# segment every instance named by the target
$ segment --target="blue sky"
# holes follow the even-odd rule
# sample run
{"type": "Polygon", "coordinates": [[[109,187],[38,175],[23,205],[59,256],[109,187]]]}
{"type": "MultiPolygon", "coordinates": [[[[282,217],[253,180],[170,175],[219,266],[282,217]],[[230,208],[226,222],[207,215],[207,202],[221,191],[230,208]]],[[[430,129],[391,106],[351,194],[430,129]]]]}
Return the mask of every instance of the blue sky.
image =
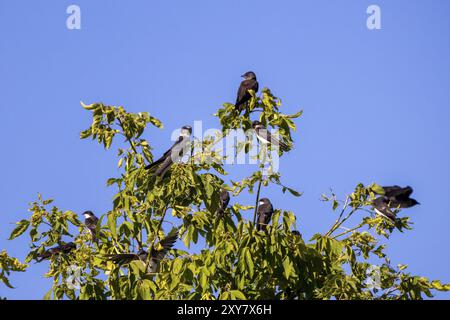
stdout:
{"type": "MultiPolygon", "coordinates": [[[[54,198],[59,208],[81,212],[89,209],[100,215],[110,209],[114,190],[105,186],[106,179],[118,174],[115,151],[106,151],[91,141],[79,140],[79,132],[90,125],[90,114],[80,107],[79,101],[122,105],[131,112],[147,111],[164,121],[165,130],[151,129],[145,134],[159,155],[171,144],[170,135],[175,128],[202,119],[204,128],[219,126],[212,115],[223,102],[233,102],[242,72],[254,69],[262,87],[268,87],[283,100],[283,111],[290,114],[302,108],[305,114],[297,123],[300,130],[294,135],[295,149],[282,159],[281,170],[286,184],[304,192],[300,199],[282,195],[278,189],[263,190],[263,194],[269,195],[275,207],[295,211],[298,218],[298,227],[306,237],[328,230],[335,217],[327,205],[319,201],[320,195],[331,188],[343,198],[358,182],[409,185],[415,188],[414,196],[422,205],[406,211],[415,223],[414,231],[395,234],[389,241],[388,252],[394,264],[407,263],[412,273],[450,282],[450,254],[447,248],[450,238],[450,142],[450,59],[450,3],[446,0],[385,1],[343,0],[276,1],[255,0],[177,1],[57,0],[40,1],[0,0],[0,28],[1,148],[0,164],[3,170],[0,192],[2,203],[0,210],[0,250],[5,248],[13,255],[24,258],[28,241],[6,241],[14,222],[27,217],[27,205],[41,192],[45,198],[54,198]],[[71,3],[81,7],[81,30],[67,30],[66,25],[66,9],[71,3]],[[380,5],[382,14],[382,30],[368,30],[366,9],[371,4],[380,5]]],[[[40,299],[51,286],[51,280],[43,278],[47,264],[33,264],[25,274],[16,274],[11,278],[16,289],[10,290],[0,285],[0,295],[13,299],[40,299]]],[[[232,177],[242,178],[254,168],[232,168],[232,177]]],[[[238,202],[253,201],[253,197],[242,196],[238,202]]],[[[446,293],[437,297],[448,299],[450,295],[446,293]]]]}

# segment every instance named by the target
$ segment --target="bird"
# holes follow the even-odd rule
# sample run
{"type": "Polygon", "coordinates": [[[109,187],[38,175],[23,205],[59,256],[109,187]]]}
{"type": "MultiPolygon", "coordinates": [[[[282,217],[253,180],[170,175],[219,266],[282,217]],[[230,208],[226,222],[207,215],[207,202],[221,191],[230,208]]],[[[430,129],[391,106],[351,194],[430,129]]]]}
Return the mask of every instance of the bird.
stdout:
{"type": "Polygon", "coordinates": [[[396,221],[396,214],[390,210],[392,209],[410,208],[416,205],[420,204],[417,200],[410,198],[411,194],[413,193],[413,189],[409,186],[403,188],[399,186],[395,185],[396,186],[390,186],[382,187],[385,193],[371,202],[376,212],[381,215],[386,217],[392,221],[396,221]]]}
{"type": "Polygon", "coordinates": [[[261,198],[263,199],[260,199],[259,204],[257,211],[258,218],[257,219],[257,229],[258,231],[262,230],[266,230],[267,226],[269,223],[271,219],[272,215],[274,211],[273,207],[269,199],[265,198],[261,198]]]}
{"type": "Polygon", "coordinates": [[[259,84],[256,78],[256,74],[254,72],[250,71],[242,75],[244,79],[241,83],[238,90],[237,95],[237,97],[235,105],[236,111],[237,109],[240,113],[242,111],[242,107],[251,99],[251,95],[248,90],[253,90],[255,93],[258,92],[259,86],[259,84]]]}
{"type": "Polygon", "coordinates": [[[36,262],[40,262],[44,260],[49,259],[55,255],[60,254],[67,254],[71,252],[72,250],[76,249],[76,247],[75,243],[71,242],[67,243],[63,243],[53,248],[51,248],[40,254],[35,258],[36,262]]]}
{"type": "Polygon", "coordinates": [[[290,233],[293,235],[297,237],[301,237],[301,233],[297,230],[294,230],[290,233]]]}
{"type": "Polygon", "coordinates": [[[275,137],[271,135],[271,134],[263,124],[259,121],[253,121],[252,126],[256,134],[257,139],[262,143],[264,144],[268,144],[273,145],[280,148],[283,152],[289,151],[289,146],[285,143],[284,142],[279,140],[275,137]]]}
{"type": "Polygon", "coordinates": [[[226,208],[227,208],[230,201],[230,195],[228,191],[224,189],[221,190],[220,199],[220,205],[218,210],[217,213],[219,217],[223,217],[225,213],[226,208]]]}
{"type": "Polygon", "coordinates": [[[161,158],[146,166],[145,169],[148,170],[155,168],[154,175],[162,178],[165,174],[170,168],[174,162],[179,160],[183,157],[185,149],[190,141],[190,136],[192,132],[192,128],[186,125],[182,127],[179,138],[169,150],[165,152],[161,158]]]}
{"type": "MultiPolygon", "coordinates": [[[[175,228],[169,233],[167,237],[160,241],[160,244],[163,248],[159,250],[152,248],[150,255],[150,260],[147,271],[149,273],[156,273],[158,269],[160,261],[165,257],[167,253],[173,246],[178,238],[179,228],[175,228]]],[[[105,257],[109,260],[120,266],[126,265],[134,261],[140,261],[146,264],[148,257],[148,252],[141,248],[137,253],[117,254],[106,255],[105,257]]]]}
{"type": "Polygon", "coordinates": [[[99,219],[100,218],[96,217],[92,211],[85,211],[83,214],[85,218],[85,225],[91,234],[93,243],[94,242],[97,242],[96,232],[97,226],[99,219]]]}

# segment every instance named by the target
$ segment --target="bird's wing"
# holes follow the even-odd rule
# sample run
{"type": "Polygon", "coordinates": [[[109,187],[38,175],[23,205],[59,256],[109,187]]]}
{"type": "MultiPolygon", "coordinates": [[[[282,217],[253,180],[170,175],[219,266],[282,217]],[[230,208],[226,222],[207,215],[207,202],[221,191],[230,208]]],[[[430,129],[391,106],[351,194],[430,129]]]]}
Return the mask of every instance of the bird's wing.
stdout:
{"type": "Polygon", "coordinates": [[[105,258],[121,266],[129,263],[134,260],[138,260],[140,259],[138,255],[133,253],[131,254],[113,254],[105,255],[105,258]]]}
{"type": "Polygon", "coordinates": [[[41,254],[38,255],[35,260],[37,261],[35,262],[41,262],[46,259],[49,259],[52,255],[52,254],[50,250],[47,250],[41,254]]]}
{"type": "Polygon", "coordinates": [[[256,92],[254,93],[258,92],[259,88],[259,84],[256,80],[252,89],[256,92]]]}
{"type": "Polygon", "coordinates": [[[402,193],[403,188],[399,187],[401,186],[394,185],[396,186],[387,186],[383,187],[384,193],[385,191],[385,196],[389,198],[398,196],[399,195],[402,193]]]}
{"type": "Polygon", "coordinates": [[[97,224],[99,220],[97,217],[90,217],[85,219],[85,224],[87,228],[91,230],[91,231],[96,229],[97,224]]]}
{"type": "Polygon", "coordinates": [[[72,243],[65,244],[60,246],[60,251],[67,254],[68,253],[74,249],[76,248],[75,244],[71,242],[72,243]]]}
{"type": "Polygon", "coordinates": [[[238,89],[236,101],[235,106],[238,106],[243,103],[242,102],[247,93],[247,89],[246,89],[244,81],[243,81],[239,87],[238,89]]]}
{"type": "Polygon", "coordinates": [[[236,101],[235,106],[238,106],[244,103],[249,100],[251,96],[250,95],[248,91],[253,89],[256,93],[258,90],[258,82],[250,79],[251,80],[246,80],[242,81],[240,87],[239,87],[236,101]]]}
{"type": "Polygon", "coordinates": [[[396,218],[394,213],[389,209],[389,201],[387,197],[386,196],[382,196],[375,199],[372,203],[373,206],[375,210],[375,212],[391,220],[391,221],[395,221],[396,218]]]}
{"type": "Polygon", "coordinates": [[[275,137],[271,135],[271,133],[266,129],[268,128],[261,128],[257,130],[256,131],[257,135],[263,143],[269,143],[273,145],[278,146],[281,150],[285,152],[289,150],[289,146],[285,143],[284,142],[279,140],[275,137]]]}
{"type": "Polygon", "coordinates": [[[163,259],[167,253],[173,246],[177,240],[178,238],[179,232],[179,228],[174,228],[167,236],[167,237],[160,241],[160,245],[162,246],[162,250],[153,250],[151,254],[152,259],[159,261],[163,259]]]}
{"type": "Polygon", "coordinates": [[[225,209],[228,205],[230,201],[230,196],[228,191],[224,190],[225,191],[222,191],[220,199],[221,199],[221,205],[222,209],[225,209]]]}
{"type": "Polygon", "coordinates": [[[160,164],[169,158],[171,158],[171,154],[173,149],[183,141],[183,137],[181,136],[180,135],[178,139],[172,146],[172,147],[165,152],[162,157],[150,164],[144,168],[148,170],[160,164]]]}
{"type": "Polygon", "coordinates": [[[157,176],[164,176],[167,171],[171,166],[173,163],[172,155],[171,157],[170,155],[166,157],[159,166],[157,170],[156,170],[154,174],[157,176]]]}

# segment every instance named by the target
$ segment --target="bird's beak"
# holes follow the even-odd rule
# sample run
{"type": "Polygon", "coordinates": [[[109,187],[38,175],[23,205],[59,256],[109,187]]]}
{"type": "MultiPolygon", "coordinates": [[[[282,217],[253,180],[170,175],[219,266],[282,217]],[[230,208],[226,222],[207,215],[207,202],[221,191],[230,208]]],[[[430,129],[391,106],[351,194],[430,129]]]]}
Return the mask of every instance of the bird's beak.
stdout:
{"type": "Polygon", "coordinates": [[[242,78],[245,78],[245,75],[241,75],[242,78]]]}

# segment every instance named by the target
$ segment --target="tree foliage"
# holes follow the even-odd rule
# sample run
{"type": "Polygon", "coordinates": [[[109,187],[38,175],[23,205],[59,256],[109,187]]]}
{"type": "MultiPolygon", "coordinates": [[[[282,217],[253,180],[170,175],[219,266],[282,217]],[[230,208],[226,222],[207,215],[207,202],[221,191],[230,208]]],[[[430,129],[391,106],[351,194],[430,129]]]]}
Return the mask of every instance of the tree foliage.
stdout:
{"type": "MultiPolygon", "coordinates": [[[[110,210],[102,214],[97,232],[98,243],[92,243],[90,234],[74,212],[61,210],[40,197],[30,205],[31,217],[18,222],[10,237],[14,239],[27,232],[31,243],[29,253],[24,260],[28,263],[49,248],[69,239],[76,244],[76,249],[69,253],[52,256],[46,277],[53,279],[53,285],[45,295],[46,299],[328,299],[420,299],[426,296],[431,297],[433,290],[448,291],[450,286],[407,273],[404,265],[392,266],[385,252],[385,242],[393,232],[402,232],[411,229],[410,218],[404,217],[393,223],[375,214],[370,203],[382,190],[377,184],[356,186],[355,190],[341,201],[335,194],[323,195],[323,201],[329,202],[337,217],[336,221],[325,234],[317,233],[306,243],[301,235],[292,232],[296,227],[296,214],[277,207],[266,232],[257,232],[255,226],[256,205],[264,187],[273,184],[296,197],[302,196],[299,192],[283,184],[279,173],[262,174],[264,163],[254,172],[239,181],[226,181],[227,173],[222,161],[202,161],[208,159],[223,160],[220,155],[209,147],[222,139],[224,134],[194,142],[190,161],[175,164],[163,179],[151,175],[143,167],[154,159],[150,142],[142,137],[148,125],[163,128],[162,122],[146,112],[133,114],[120,107],[96,103],[82,106],[92,114],[92,124],[80,134],[82,139],[92,138],[109,150],[116,138],[123,137],[125,144],[118,142],[117,155],[120,174],[107,180],[107,185],[116,189],[110,210]],[[149,274],[144,263],[136,260],[127,266],[117,266],[103,257],[111,254],[136,252],[138,246],[150,250],[166,237],[164,229],[169,214],[172,224],[180,228],[180,239],[188,249],[173,249],[161,263],[157,273],[149,274]],[[233,193],[234,203],[221,218],[216,215],[222,187],[233,193]],[[255,203],[241,204],[235,201],[244,190],[256,195],[255,203]],[[71,285],[74,266],[78,271],[78,288],[71,285]],[[376,270],[377,279],[376,287],[371,282],[371,270],[376,270]],[[194,251],[191,247],[193,243],[204,243],[203,249],[194,251]],[[368,261],[375,258],[380,262],[375,266],[368,261]],[[193,148],[199,142],[200,149],[193,148]]],[[[297,129],[293,119],[301,117],[301,112],[291,115],[281,113],[281,101],[265,88],[260,96],[254,95],[243,115],[239,114],[232,104],[226,104],[216,113],[225,134],[228,129],[251,129],[251,119],[259,113],[259,120],[269,128],[277,129],[282,140],[293,147],[292,133],[297,129]]],[[[13,271],[23,271],[26,266],[8,258],[3,251],[0,261],[3,269],[0,279],[8,285],[4,274],[13,271]]],[[[237,152],[251,150],[252,145],[249,139],[243,144],[235,146],[237,152]]]]}

